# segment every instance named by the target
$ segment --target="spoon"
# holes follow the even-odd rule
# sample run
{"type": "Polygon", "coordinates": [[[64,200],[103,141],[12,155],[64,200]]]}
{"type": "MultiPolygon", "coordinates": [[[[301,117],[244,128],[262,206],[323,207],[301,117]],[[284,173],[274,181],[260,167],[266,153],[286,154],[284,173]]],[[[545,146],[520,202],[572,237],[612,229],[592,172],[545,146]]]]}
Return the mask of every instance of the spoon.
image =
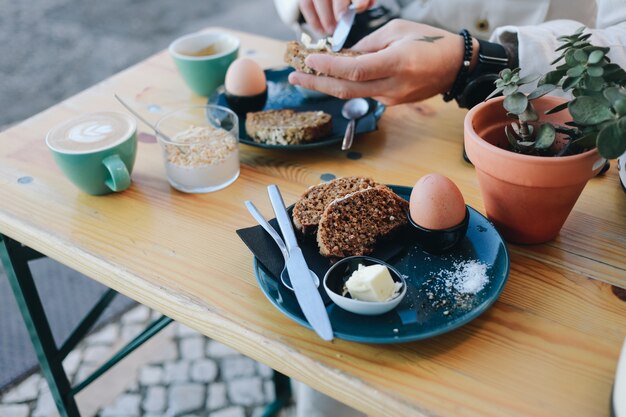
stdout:
{"type": "MultiPolygon", "coordinates": [[[[278,233],[269,223],[251,201],[247,200],[245,203],[247,209],[254,218],[273,239],[278,246],[286,262],[289,256],[288,251],[284,242],[278,233]]],[[[280,279],[284,286],[293,291],[293,288],[286,267],[285,265],[280,275],[280,279]]],[[[315,272],[309,269],[310,274],[316,286],[319,287],[320,283],[319,277],[315,273],[315,272]]]]}
{"type": "Polygon", "coordinates": [[[144,123],[155,131],[155,133],[159,135],[167,141],[172,142],[173,142],[169,137],[157,129],[156,126],[150,123],[133,109],[116,94],[114,94],[114,96],[127,110],[144,123]]]}
{"type": "Polygon", "coordinates": [[[342,116],[349,120],[341,147],[342,150],[349,150],[353,142],[356,119],[363,117],[369,110],[369,104],[364,98],[356,98],[346,101],[342,108],[342,116]]]}

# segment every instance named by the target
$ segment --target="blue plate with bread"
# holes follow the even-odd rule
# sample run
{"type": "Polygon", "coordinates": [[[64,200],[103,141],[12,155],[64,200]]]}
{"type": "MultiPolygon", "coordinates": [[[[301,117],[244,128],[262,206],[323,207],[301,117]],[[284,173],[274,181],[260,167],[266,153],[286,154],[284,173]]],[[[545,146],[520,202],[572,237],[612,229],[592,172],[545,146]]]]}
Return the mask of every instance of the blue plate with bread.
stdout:
{"type": "MultiPolygon", "coordinates": [[[[340,115],[342,107],[346,100],[342,100],[337,98],[291,85],[286,78],[294,70],[289,67],[275,69],[268,69],[264,71],[267,82],[267,100],[263,111],[272,110],[292,110],[300,112],[317,112],[321,111],[330,115],[332,126],[323,137],[304,142],[291,144],[270,143],[253,139],[246,131],[246,117],[240,115],[239,119],[240,129],[240,143],[248,145],[267,149],[290,150],[303,150],[331,146],[340,146],[348,121],[340,115]]],[[[378,120],[383,114],[385,107],[382,103],[372,99],[367,99],[370,106],[369,112],[362,118],[357,121],[355,133],[358,134],[371,132],[376,130],[378,120]]],[[[209,98],[209,103],[229,107],[224,88],[221,88],[209,98]]]]}
{"type": "MultiPolygon", "coordinates": [[[[501,294],[509,274],[510,262],[506,245],[491,222],[473,208],[467,206],[467,230],[461,240],[452,248],[439,255],[424,251],[422,246],[407,234],[408,230],[397,234],[376,247],[370,256],[383,260],[401,273],[406,283],[406,294],[396,308],[384,314],[372,316],[364,316],[347,311],[330,301],[321,285],[319,289],[324,299],[335,337],[351,341],[366,343],[404,343],[433,337],[456,329],[468,323],[487,311],[501,294]],[[458,280],[459,273],[466,278],[464,282],[458,280]]],[[[256,236],[252,236],[253,228],[237,231],[254,253],[254,272],[261,290],[268,299],[280,312],[303,326],[310,327],[301,310],[293,292],[285,287],[276,277],[282,268],[282,259],[272,243],[264,242],[263,232],[259,231],[256,236]]],[[[300,236],[299,242],[308,264],[320,277],[332,266],[334,260],[320,255],[317,239],[300,236]]],[[[403,186],[388,186],[402,199],[409,201],[412,188],[403,186]]]]}

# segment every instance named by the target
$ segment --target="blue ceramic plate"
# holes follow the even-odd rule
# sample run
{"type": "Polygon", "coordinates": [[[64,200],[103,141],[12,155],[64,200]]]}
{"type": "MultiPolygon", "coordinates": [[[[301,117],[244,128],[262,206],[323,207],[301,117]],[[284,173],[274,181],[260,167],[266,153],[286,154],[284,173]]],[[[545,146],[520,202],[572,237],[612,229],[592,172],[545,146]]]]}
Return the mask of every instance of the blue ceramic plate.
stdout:
{"type": "MultiPolygon", "coordinates": [[[[467,234],[459,246],[441,256],[431,255],[423,251],[416,245],[411,244],[399,255],[387,261],[407,277],[407,294],[397,308],[383,315],[363,317],[343,310],[332,303],[326,306],[336,338],[365,343],[403,343],[428,338],[451,331],[473,320],[489,308],[496,300],[504,288],[509,273],[510,261],[506,245],[492,224],[476,210],[469,208],[470,216],[467,234]],[[462,294],[443,285],[444,279],[437,276],[446,276],[459,262],[478,261],[487,266],[488,283],[477,294],[462,294]]],[[[273,305],[290,318],[307,327],[311,328],[303,315],[293,292],[282,286],[255,258],[254,263],[255,274],[261,289],[273,305]]],[[[390,186],[397,194],[408,200],[411,192],[411,187],[390,186]]]]}
{"type": "MultiPolygon", "coordinates": [[[[264,110],[277,109],[292,109],[300,111],[310,111],[321,110],[331,115],[333,122],[333,130],[329,136],[309,143],[294,145],[271,145],[254,142],[245,132],[245,119],[240,118],[240,143],[268,149],[293,150],[302,150],[330,146],[341,143],[348,123],[341,115],[341,109],[345,101],[334,97],[323,95],[317,98],[305,97],[302,91],[289,84],[287,80],[288,74],[294,70],[286,67],[281,69],[271,69],[265,70],[268,86],[268,99],[264,110]]],[[[378,120],[382,115],[385,109],[384,104],[369,98],[370,110],[367,115],[357,121],[355,134],[366,133],[376,130],[378,120]]],[[[209,97],[209,103],[228,107],[221,87],[213,96],[209,97]]]]}

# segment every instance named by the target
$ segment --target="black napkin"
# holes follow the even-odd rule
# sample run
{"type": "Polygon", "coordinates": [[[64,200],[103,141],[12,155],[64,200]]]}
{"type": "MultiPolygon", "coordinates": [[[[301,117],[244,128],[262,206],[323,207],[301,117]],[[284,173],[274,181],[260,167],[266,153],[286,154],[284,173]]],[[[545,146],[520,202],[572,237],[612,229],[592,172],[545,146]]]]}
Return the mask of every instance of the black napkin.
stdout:
{"type": "MultiPolygon", "coordinates": [[[[280,274],[284,266],[284,259],[277,245],[265,230],[260,225],[235,231],[259,261],[277,281],[280,281],[280,274]]],[[[298,236],[299,244],[309,268],[317,274],[321,281],[325,274],[332,264],[331,258],[324,257],[319,252],[318,246],[314,236],[308,236],[304,237],[298,236]]],[[[384,244],[378,245],[370,256],[387,261],[402,251],[406,246],[403,239],[386,240],[384,244]]],[[[268,222],[279,232],[277,233],[282,234],[275,218],[268,222]]]]}

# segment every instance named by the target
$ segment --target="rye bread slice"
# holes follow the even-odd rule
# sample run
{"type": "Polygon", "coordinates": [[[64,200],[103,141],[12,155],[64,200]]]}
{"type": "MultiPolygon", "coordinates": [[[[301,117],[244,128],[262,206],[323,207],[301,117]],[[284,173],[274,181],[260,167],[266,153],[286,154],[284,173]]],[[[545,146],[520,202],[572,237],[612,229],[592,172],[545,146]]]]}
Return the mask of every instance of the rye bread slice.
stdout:
{"type": "Polygon", "coordinates": [[[363,189],[371,188],[378,185],[372,179],[364,177],[353,176],[351,177],[342,177],[310,187],[294,205],[292,216],[294,226],[304,235],[313,235],[317,231],[317,227],[323,212],[328,205],[334,200],[363,189]]]}
{"type": "Polygon", "coordinates": [[[247,114],[245,125],[247,133],[255,142],[276,145],[287,145],[298,144],[311,141],[328,136],[332,131],[332,116],[322,111],[297,112],[289,109],[272,110],[257,112],[251,112],[247,114]]]}
{"type": "Polygon", "coordinates": [[[339,56],[349,56],[354,57],[363,54],[360,52],[354,51],[347,49],[343,49],[338,52],[334,52],[326,50],[307,49],[301,42],[295,41],[291,41],[287,43],[287,48],[284,56],[284,60],[288,65],[301,72],[316,75],[326,75],[322,73],[319,73],[315,70],[307,66],[304,61],[307,56],[311,54],[327,54],[339,56]]]}
{"type": "Polygon", "coordinates": [[[397,195],[387,187],[373,187],[350,194],[343,198],[335,200],[327,206],[320,220],[317,233],[317,240],[321,255],[332,257],[343,257],[357,255],[364,255],[372,252],[376,243],[382,238],[389,235],[408,223],[406,211],[408,207],[408,202],[397,195]]]}

